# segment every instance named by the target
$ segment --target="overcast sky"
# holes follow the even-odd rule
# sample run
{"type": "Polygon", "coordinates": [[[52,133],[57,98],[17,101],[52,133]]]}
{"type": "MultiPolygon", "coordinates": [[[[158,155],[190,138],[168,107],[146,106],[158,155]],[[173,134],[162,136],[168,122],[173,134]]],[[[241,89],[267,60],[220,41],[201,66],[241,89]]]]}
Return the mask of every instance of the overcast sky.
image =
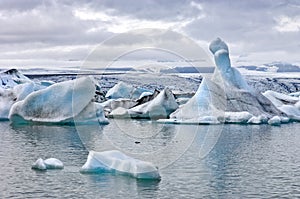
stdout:
{"type": "MultiPolygon", "coordinates": [[[[209,42],[219,36],[228,43],[233,64],[238,65],[262,64],[274,61],[284,61],[300,65],[300,0],[209,0],[205,1],[171,0],[88,0],[84,1],[60,0],[0,0],[0,67],[39,66],[57,67],[66,66],[77,66],[83,63],[89,53],[99,44],[117,34],[142,28],[160,28],[175,31],[191,39],[207,51],[209,42]]],[[[174,44],[178,41],[173,39],[174,44]]]]}

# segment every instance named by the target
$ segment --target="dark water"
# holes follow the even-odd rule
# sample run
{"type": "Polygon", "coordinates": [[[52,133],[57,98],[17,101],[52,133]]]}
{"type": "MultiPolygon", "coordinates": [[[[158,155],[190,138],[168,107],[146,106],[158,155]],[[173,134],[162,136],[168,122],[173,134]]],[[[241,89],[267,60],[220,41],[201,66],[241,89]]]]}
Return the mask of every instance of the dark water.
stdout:
{"type": "Polygon", "coordinates": [[[45,126],[12,126],[7,122],[0,122],[0,198],[120,198],[259,198],[300,198],[300,123],[295,123],[274,127],[266,125],[185,126],[179,125],[166,125],[154,123],[147,121],[115,121],[106,126],[87,126],[77,129],[73,127],[45,126]],[[161,169],[162,181],[148,181],[138,180],[125,176],[115,176],[110,174],[96,175],[87,175],[79,173],[80,168],[86,160],[89,149],[99,150],[108,149],[112,143],[116,147],[139,156],[143,156],[163,167],[169,162],[169,166],[161,169]],[[39,157],[45,158],[54,157],[64,162],[65,166],[64,170],[49,170],[45,172],[38,172],[31,169],[31,164],[39,157]],[[154,156],[147,155],[152,151],[161,151],[154,156]]]}

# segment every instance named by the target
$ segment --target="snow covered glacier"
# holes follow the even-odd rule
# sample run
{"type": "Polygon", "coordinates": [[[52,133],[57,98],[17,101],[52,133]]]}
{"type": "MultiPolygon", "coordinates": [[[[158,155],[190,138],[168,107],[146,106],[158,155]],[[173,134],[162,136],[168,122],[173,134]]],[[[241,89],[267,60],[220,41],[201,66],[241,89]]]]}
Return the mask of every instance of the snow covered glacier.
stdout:
{"type": "Polygon", "coordinates": [[[209,49],[214,56],[216,67],[212,79],[204,78],[202,81],[195,95],[185,104],[181,106],[174,112],[170,116],[171,119],[165,120],[160,120],[161,122],[182,123],[209,124],[222,123],[267,123],[267,121],[277,115],[282,121],[286,121],[287,115],[276,107],[269,99],[249,86],[239,71],[231,66],[229,55],[229,50],[227,44],[219,38],[210,43],[209,49]]]}

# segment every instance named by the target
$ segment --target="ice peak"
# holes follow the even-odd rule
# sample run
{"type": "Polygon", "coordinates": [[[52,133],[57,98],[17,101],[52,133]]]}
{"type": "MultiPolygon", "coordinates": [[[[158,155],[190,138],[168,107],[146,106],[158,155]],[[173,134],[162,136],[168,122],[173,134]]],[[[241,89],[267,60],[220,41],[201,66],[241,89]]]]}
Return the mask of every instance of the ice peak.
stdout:
{"type": "Polygon", "coordinates": [[[210,43],[209,48],[212,53],[215,54],[217,51],[222,49],[227,51],[229,54],[229,50],[227,45],[223,40],[218,37],[219,38],[217,38],[210,43]]]}

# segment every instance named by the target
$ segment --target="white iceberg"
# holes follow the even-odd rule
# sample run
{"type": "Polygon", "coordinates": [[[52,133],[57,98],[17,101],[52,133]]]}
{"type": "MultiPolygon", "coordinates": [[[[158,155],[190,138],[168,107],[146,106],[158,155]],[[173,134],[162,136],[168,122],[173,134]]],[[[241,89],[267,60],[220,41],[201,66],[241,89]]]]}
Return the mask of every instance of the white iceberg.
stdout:
{"type": "Polygon", "coordinates": [[[247,122],[249,124],[262,124],[267,123],[268,119],[265,115],[260,115],[258,116],[254,116],[250,118],[247,122]]]}
{"type": "Polygon", "coordinates": [[[107,119],[105,119],[103,110],[102,110],[101,106],[95,104],[92,100],[95,93],[95,87],[94,80],[90,77],[84,77],[77,79],[54,84],[44,89],[29,94],[25,99],[15,103],[11,108],[9,115],[10,120],[15,123],[27,123],[33,122],[50,123],[73,124],[75,119],[80,123],[87,123],[95,121],[102,123],[108,123],[107,119]]]}
{"type": "Polygon", "coordinates": [[[252,114],[246,111],[241,111],[243,112],[225,112],[225,122],[228,123],[247,123],[253,116],[252,114]]]}
{"type": "Polygon", "coordinates": [[[109,117],[130,118],[149,118],[153,119],[166,118],[174,111],[178,108],[178,104],[177,104],[173,94],[172,93],[168,88],[166,88],[161,92],[152,100],[143,104],[134,107],[130,109],[120,108],[118,108],[112,111],[109,115],[109,117]]]}
{"type": "Polygon", "coordinates": [[[136,88],[131,85],[129,85],[121,81],[121,82],[118,83],[113,87],[106,93],[105,97],[109,99],[114,99],[123,98],[136,99],[140,97],[142,93],[147,92],[151,92],[151,91],[141,88],[136,88]]]}
{"type": "Polygon", "coordinates": [[[82,167],[80,171],[83,173],[106,173],[104,172],[114,173],[131,176],[140,179],[161,179],[157,166],[156,168],[152,163],[139,160],[128,156],[119,151],[115,150],[110,150],[112,151],[108,151],[100,152],[90,151],[86,163],[82,167]]]}
{"type": "Polygon", "coordinates": [[[299,103],[300,105],[300,99],[297,97],[284,94],[269,90],[269,91],[264,92],[263,95],[269,99],[277,108],[286,114],[289,118],[293,120],[300,121],[300,108],[299,103]]]}
{"type": "Polygon", "coordinates": [[[279,116],[276,116],[272,117],[272,118],[268,120],[268,124],[275,126],[279,126],[281,123],[281,118],[279,116]]]}
{"type": "Polygon", "coordinates": [[[34,163],[33,163],[31,168],[37,170],[46,170],[47,168],[42,158],[40,158],[34,163]]]}
{"type": "Polygon", "coordinates": [[[0,77],[1,83],[0,87],[5,88],[12,88],[17,85],[19,84],[32,82],[29,78],[25,76],[17,70],[15,69],[11,69],[0,73],[0,77]]]}
{"type": "Polygon", "coordinates": [[[211,43],[209,48],[214,55],[216,66],[212,79],[209,79],[204,77],[195,95],[185,104],[181,106],[174,112],[170,115],[171,121],[175,119],[177,123],[184,123],[187,121],[193,121],[197,124],[197,120],[202,121],[209,117],[216,118],[222,123],[247,123],[250,119],[250,123],[256,123],[257,118],[252,117],[266,116],[269,119],[276,115],[281,116],[287,116],[276,108],[271,101],[250,87],[237,69],[231,67],[228,47],[225,42],[218,38],[211,43]]]}
{"type": "Polygon", "coordinates": [[[44,88],[43,86],[35,84],[36,83],[30,82],[28,83],[18,84],[11,88],[4,89],[0,87],[0,120],[8,120],[9,112],[13,104],[19,101],[24,99],[31,93],[40,89],[44,88]]]}
{"type": "Polygon", "coordinates": [[[54,158],[49,158],[45,160],[44,159],[44,163],[47,169],[63,169],[64,167],[63,163],[58,159],[54,158]]]}
{"type": "Polygon", "coordinates": [[[45,160],[44,160],[41,158],[39,158],[36,162],[32,164],[32,169],[39,170],[56,169],[63,169],[64,167],[63,163],[58,159],[54,158],[49,158],[45,160]]]}
{"type": "Polygon", "coordinates": [[[101,103],[101,104],[103,107],[104,111],[107,111],[105,112],[110,113],[111,111],[116,109],[120,107],[125,109],[129,109],[135,106],[138,102],[134,100],[125,98],[119,98],[117,99],[110,99],[106,101],[101,103]]]}

